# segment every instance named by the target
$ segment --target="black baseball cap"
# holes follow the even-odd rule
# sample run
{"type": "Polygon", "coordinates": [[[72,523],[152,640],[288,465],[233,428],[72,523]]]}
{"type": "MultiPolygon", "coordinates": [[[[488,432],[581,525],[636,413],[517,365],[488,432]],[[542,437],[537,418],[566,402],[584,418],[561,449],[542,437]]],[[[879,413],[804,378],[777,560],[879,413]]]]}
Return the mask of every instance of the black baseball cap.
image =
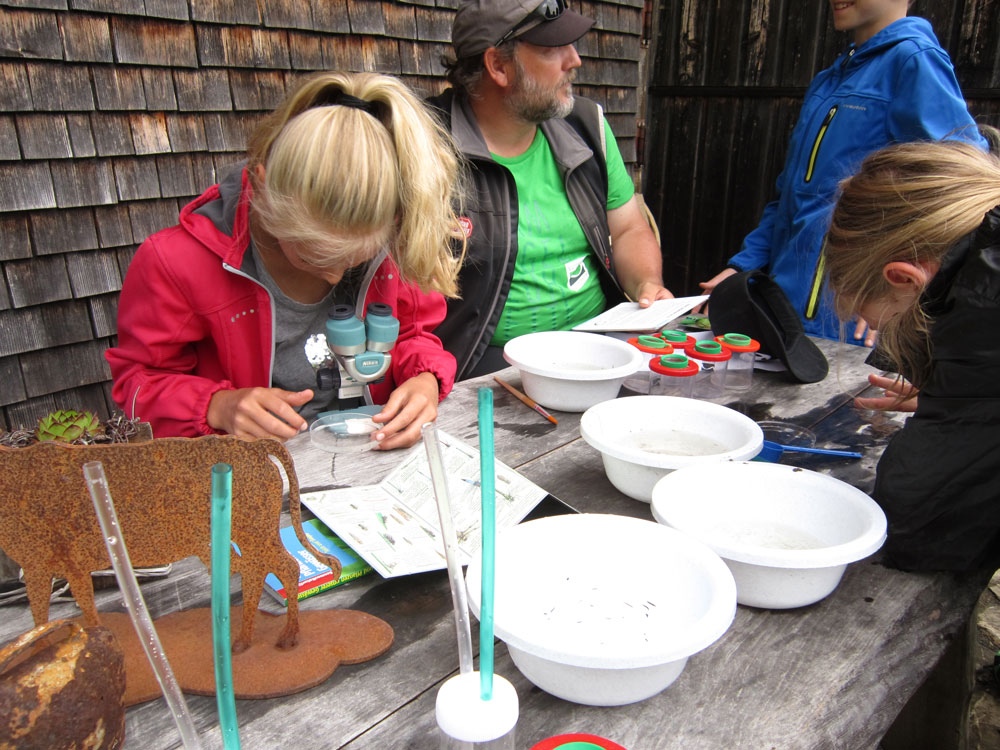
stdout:
{"type": "Polygon", "coordinates": [[[739,333],[749,336],[760,343],[760,351],[782,360],[794,380],[804,383],[820,382],[828,373],[829,366],[824,354],[805,333],[801,318],[780,286],[768,275],[760,271],[747,271],[731,275],[718,284],[711,293],[709,300],[709,318],[714,334],[739,333]]]}
{"type": "Polygon", "coordinates": [[[456,55],[459,59],[481,54],[487,49],[510,39],[517,39],[541,46],[552,47],[562,46],[576,42],[593,26],[594,20],[581,15],[569,9],[566,0],[464,0],[460,4],[453,22],[452,41],[456,55]]]}

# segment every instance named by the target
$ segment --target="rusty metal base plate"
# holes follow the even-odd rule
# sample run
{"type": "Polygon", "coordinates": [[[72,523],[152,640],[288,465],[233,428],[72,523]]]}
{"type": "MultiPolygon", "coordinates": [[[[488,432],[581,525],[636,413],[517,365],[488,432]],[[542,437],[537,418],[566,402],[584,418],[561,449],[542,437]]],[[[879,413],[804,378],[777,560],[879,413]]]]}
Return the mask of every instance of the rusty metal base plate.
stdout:
{"type": "MultiPolygon", "coordinates": [[[[274,645],[286,621],[285,615],[275,615],[257,610],[254,641],[246,651],[232,655],[235,698],[273,698],[302,691],[322,683],[342,664],[355,664],[376,658],[390,649],[394,636],[392,628],[380,618],[354,610],[321,610],[300,612],[301,631],[298,646],[283,651],[274,645]]],[[[158,618],[154,624],[171,667],[183,692],[211,696],[215,694],[211,612],[208,607],[177,612],[158,618]]],[[[123,703],[128,706],[158,698],[161,692],[127,614],[101,612],[101,623],[113,631],[125,653],[126,689],[123,703]]],[[[231,611],[232,639],[237,636],[243,607],[233,607],[231,611]]]]}

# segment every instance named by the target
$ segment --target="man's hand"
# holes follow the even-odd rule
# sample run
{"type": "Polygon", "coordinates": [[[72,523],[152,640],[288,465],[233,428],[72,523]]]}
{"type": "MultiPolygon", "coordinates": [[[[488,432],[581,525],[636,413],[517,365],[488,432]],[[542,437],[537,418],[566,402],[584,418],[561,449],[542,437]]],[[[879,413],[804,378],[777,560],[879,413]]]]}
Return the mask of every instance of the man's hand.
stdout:
{"type": "Polygon", "coordinates": [[[640,285],[635,297],[639,304],[640,308],[645,308],[650,306],[654,301],[673,298],[674,296],[670,291],[657,282],[645,282],[640,285]]]}
{"type": "Polygon", "coordinates": [[[377,450],[386,450],[412,446],[421,438],[421,426],[436,419],[439,397],[439,384],[436,376],[429,372],[425,372],[405,381],[391,393],[387,402],[380,412],[372,418],[375,423],[384,423],[383,427],[374,435],[378,443],[377,450]]]}
{"type": "Polygon", "coordinates": [[[306,428],[306,421],[294,410],[312,399],[314,391],[307,389],[296,393],[277,388],[254,387],[234,390],[220,390],[210,398],[206,420],[211,427],[244,438],[259,438],[270,437],[286,441],[306,428]]]}
{"type": "Polygon", "coordinates": [[[884,389],[884,395],[880,397],[859,397],[855,399],[855,404],[860,408],[884,411],[888,410],[904,412],[914,412],[917,407],[919,391],[902,378],[895,378],[871,374],[868,378],[870,385],[884,389]]]}

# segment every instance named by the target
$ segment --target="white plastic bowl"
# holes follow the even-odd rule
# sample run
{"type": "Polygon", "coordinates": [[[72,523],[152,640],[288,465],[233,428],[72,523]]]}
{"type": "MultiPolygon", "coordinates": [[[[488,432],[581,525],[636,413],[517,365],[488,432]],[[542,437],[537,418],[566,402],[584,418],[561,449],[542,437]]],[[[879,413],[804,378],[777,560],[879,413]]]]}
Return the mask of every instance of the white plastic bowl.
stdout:
{"type": "Polygon", "coordinates": [[[653,489],[652,510],[655,519],[707,544],[725,560],[737,581],[738,603],[751,606],[780,609],[809,605],[829,595],[839,583],[848,564],[871,555],[881,547],[886,537],[886,518],[880,507],[865,493],[831,476],[787,465],[755,462],[735,462],[714,467],[709,474],[693,468],[680,469],[662,478],[653,489]]]}
{"type": "Polygon", "coordinates": [[[520,371],[525,393],[542,406],[569,412],[580,412],[599,402],[615,398],[624,380],[643,366],[642,352],[620,340],[599,334],[571,331],[549,331],[524,335],[511,340],[504,347],[504,359],[520,371]]]}
{"type": "MultiPolygon", "coordinates": [[[[494,619],[495,634],[506,643],[514,663],[528,680],[552,695],[580,704],[605,706],[630,704],[661,692],[679,676],[689,656],[708,647],[726,632],[734,617],[736,589],[730,572],[716,554],[699,542],[651,521],[604,514],[574,514],[537,519],[503,530],[497,535],[494,619]]],[[[472,612],[480,615],[481,561],[478,557],[469,564],[466,578],[472,612]]]]}
{"type": "Polygon", "coordinates": [[[616,488],[633,499],[650,502],[654,485],[664,475],[683,466],[701,466],[720,461],[742,461],[754,457],[761,450],[763,439],[761,428],[751,419],[725,406],[695,399],[654,395],[629,397],[597,404],[586,411],[581,418],[580,429],[583,439],[601,453],[606,474],[616,488]]]}

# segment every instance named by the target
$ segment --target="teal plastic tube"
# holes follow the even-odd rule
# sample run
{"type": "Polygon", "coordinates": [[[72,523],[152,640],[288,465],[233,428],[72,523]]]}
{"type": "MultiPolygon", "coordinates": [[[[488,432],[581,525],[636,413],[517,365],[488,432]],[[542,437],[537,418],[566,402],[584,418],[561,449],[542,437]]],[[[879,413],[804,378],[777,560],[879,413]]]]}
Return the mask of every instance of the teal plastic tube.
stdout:
{"type": "Polygon", "coordinates": [[[224,750],[240,750],[240,744],[235,706],[231,656],[230,615],[230,585],[232,467],[224,463],[216,463],[212,468],[211,481],[212,497],[211,520],[211,594],[213,646],[217,704],[224,750]]]}
{"type": "Polygon", "coordinates": [[[493,394],[491,388],[481,387],[478,391],[478,419],[480,450],[482,529],[482,563],[480,629],[480,689],[482,701],[491,700],[493,691],[494,655],[494,620],[493,615],[495,568],[495,463],[493,394]]]}

